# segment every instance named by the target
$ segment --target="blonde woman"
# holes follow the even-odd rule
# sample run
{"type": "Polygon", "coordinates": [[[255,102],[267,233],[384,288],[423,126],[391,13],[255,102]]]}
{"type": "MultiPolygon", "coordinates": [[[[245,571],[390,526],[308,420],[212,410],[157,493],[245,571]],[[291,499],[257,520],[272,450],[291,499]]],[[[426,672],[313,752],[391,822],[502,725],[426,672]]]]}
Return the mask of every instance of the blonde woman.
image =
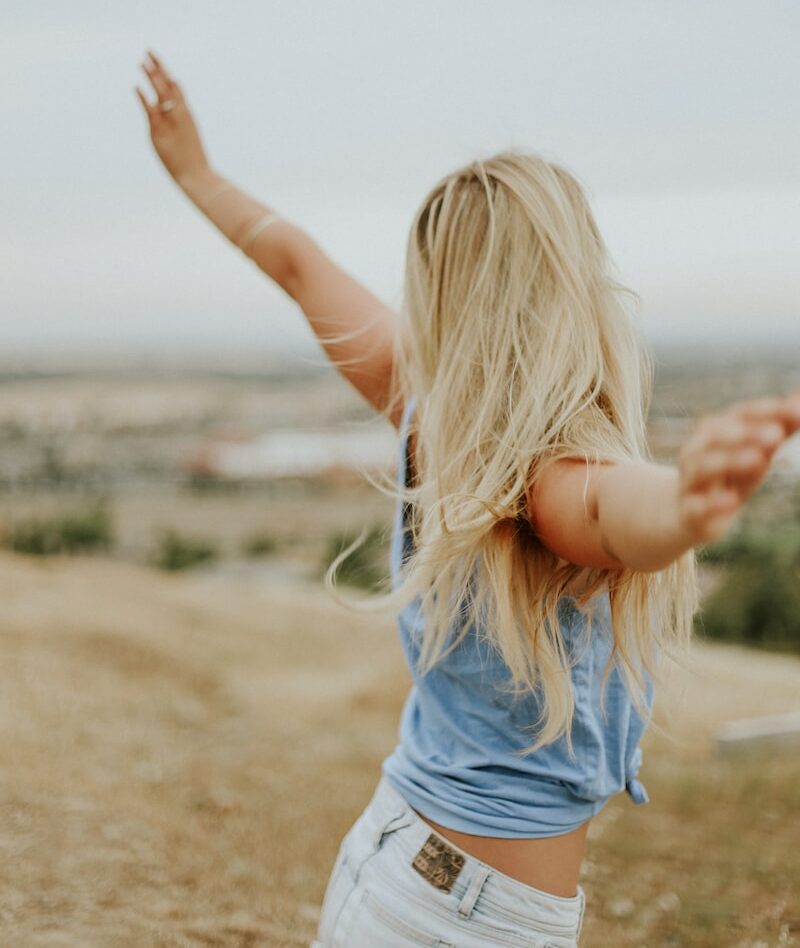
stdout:
{"type": "MultiPolygon", "coordinates": [[[[800,425],[800,393],[741,402],[700,419],[673,467],[652,462],[645,438],[654,366],[626,304],[630,294],[613,280],[607,253],[583,191],[571,173],[535,154],[508,150],[445,174],[423,200],[409,231],[402,312],[394,313],[335,264],[305,232],[222,177],[209,165],[183,92],[154,55],[143,65],[158,98],[152,105],[137,87],[157,154],[180,187],[224,234],[298,303],[331,359],[359,392],[400,431],[396,484],[377,485],[397,496],[391,559],[391,590],[350,607],[394,611],[414,682],[402,713],[399,744],[385,760],[374,795],[341,844],[324,897],[315,948],[378,946],[577,946],[586,903],[579,876],[588,824],[613,795],[625,790],[637,805],[649,800],[638,773],[642,758],[639,740],[648,724],[662,657],[684,660],[698,603],[693,547],[722,537],[768,470],[774,452],[800,425]]],[[[326,576],[332,591],[335,571],[346,550],[326,576]]]]}

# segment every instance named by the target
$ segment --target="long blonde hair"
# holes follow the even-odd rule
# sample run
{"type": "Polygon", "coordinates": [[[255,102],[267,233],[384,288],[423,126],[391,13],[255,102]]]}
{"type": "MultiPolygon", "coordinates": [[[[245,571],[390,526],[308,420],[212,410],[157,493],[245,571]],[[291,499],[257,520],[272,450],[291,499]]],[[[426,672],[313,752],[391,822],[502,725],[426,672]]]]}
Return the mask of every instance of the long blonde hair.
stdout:
{"type": "Polygon", "coordinates": [[[389,591],[366,599],[343,597],[335,590],[334,573],[355,545],[343,550],[329,566],[324,583],[337,600],[351,609],[396,611],[420,596],[424,619],[418,671],[426,672],[475,625],[507,664],[513,693],[542,688],[536,741],[522,753],[530,753],[565,734],[569,748],[575,706],[568,655],[558,621],[558,602],[578,579],[587,587],[574,601],[591,626],[593,596],[607,587],[614,644],[603,677],[603,691],[616,658],[637,711],[647,717],[645,671],[657,680],[663,653],[682,663],[688,652],[698,600],[695,557],[692,549],[658,573],[563,564],[537,537],[527,517],[529,493],[546,466],[561,458],[580,456],[589,462],[651,458],[645,436],[655,365],[626,304],[638,297],[612,278],[610,259],[581,186],[565,168],[536,154],[511,149],[471,163],[443,177],[426,196],[413,221],[408,238],[403,302],[395,347],[392,390],[402,405],[415,396],[416,483],[410,486],[373,480],[375,486],[410,505],[413,552],[403,566],[403,581],[389,591]]]}

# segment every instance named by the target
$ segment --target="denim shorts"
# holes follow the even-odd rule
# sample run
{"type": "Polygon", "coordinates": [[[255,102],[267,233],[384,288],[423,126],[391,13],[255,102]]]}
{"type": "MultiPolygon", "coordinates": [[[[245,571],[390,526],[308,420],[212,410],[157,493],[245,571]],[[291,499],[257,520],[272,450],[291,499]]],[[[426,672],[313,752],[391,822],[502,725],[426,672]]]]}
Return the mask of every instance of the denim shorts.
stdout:
{"type": "Polygon", "coordinates": [[[422,820],[383,774],[370,802],[342,840],[325,893],[314,948],[410,948],[415,945],[436,948],[486,948],[490,946],[515,946],[519,948],[577,948],[584,912],[586,895],[580,884],[574,897],[561,897],[530,886],[504,874],[453,845],[422,820]]]}

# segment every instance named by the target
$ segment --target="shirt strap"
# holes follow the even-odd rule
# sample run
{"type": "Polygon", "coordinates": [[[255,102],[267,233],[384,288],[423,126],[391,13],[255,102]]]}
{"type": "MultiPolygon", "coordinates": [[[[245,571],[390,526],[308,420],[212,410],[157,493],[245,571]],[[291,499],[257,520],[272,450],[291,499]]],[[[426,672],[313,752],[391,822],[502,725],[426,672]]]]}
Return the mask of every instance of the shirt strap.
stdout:
{"type": "Polygon", "coordinates": [[[415,404],[415,396],[411,395],[404,407],[401,429],[402,449],[401,480],[404,486],[408,487],[409,473],[409,433],[411,416],[412,416],[415,404]]]}

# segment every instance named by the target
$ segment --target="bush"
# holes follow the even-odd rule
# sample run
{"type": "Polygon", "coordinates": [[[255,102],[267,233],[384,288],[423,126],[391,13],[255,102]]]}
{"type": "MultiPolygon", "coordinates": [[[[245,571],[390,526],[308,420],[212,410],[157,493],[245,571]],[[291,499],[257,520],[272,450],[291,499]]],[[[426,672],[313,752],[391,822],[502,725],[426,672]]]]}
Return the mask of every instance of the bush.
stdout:
{"type": "Polygon", "coordinates": [[[169,528],[162,532],[152,557],[153,564],[161,569],[172,571],[178,571],[190,568],[200,564],[210,562],[218,558],[219,554],[218,547],[211,541],[205,538],[191,537],[179,534],[176,530],[169,528]]]}
{"type": "Polygon", "coordinates": [[[698,561],[714,564],[731,565],[768,560],[776,561],[782,566],[790,566],[795,561],[800,559],[800,522],[789,522],[781,525],[772,524],[767,528],[763,527],[734,530],[717,542],[698,548],[698,561]]]}
{"type": "Polygon", "coordinates": [[[780,529],[739,532],[703,551],[700,560],[726,566],[725,578],[704,603],[697,620],[697,631],[703,637],[730,641],[767,648],[800,652],[800,532],[795,525],[780,529]]]}
{"type": "MultiPolygon", "coordinates": [[[[338,566],[334,581],[375,592],[383,590],[388,576],[388,553],[386,541],[386,528],[382,525],[371,525],[360,545],[347,556],[338,566]]],[[[360,532],[350,531],[337,531],[329,540],[323,567],[323,574],[337,556],[360,536],[360,532]]]]}
{"type": "Polygon", "coordinates": [[[61,519],[60,526],[61,540],[65,551],[74,552],[96,548],[106,550],[110,549],[113,543],[111,519],[109,511],[105,507],[99,506],[93,509],[82,512],[64,515],[61,519]]]}
{"type": "Polygon", "coordinates": [[[201,493],[233,492],[239,487],[236,483],[220,476],[213,472],[201,471],[191,471],[186,478],[185,485],[190,492],[201,493]]]}
{"type": "Polygon", "coordinates": [[[244,554],[251,557],[256,557],[268,555],[274,553],[278,546],[277,540],[272,535],[263,532],[250,535],[243,540],[241,544],[241,549],[244,554]]]}
{"type": "Polygon", "coordinates": [[[17,552],[35,555],[49,555],[61,553],[75,553],[98,550],[108,551],[113,545],[113,532],[110,512],[104,505],[98,504],[86,509],[65,512],[48,517],[33,517],[18,521],[8,528],[4,537],[5,545],[17,552]]]}

